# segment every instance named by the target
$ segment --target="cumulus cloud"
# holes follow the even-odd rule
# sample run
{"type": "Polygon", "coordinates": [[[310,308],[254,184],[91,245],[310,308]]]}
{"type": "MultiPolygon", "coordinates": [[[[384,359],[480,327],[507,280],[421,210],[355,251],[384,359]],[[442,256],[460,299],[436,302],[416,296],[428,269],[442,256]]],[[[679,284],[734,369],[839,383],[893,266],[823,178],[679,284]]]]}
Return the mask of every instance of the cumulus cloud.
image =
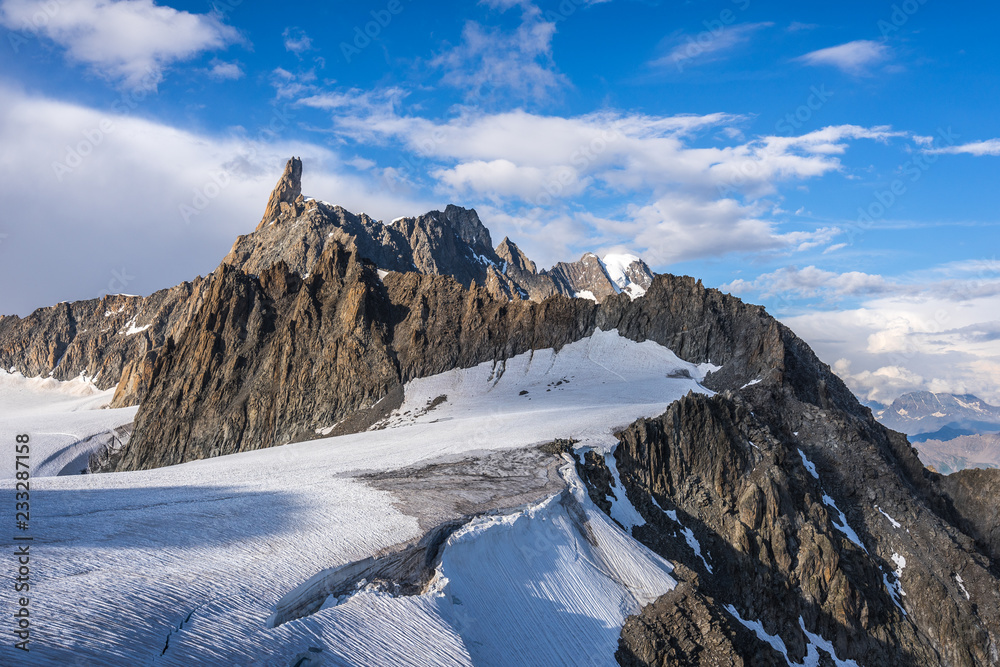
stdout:
{"type": "Polygon", "coordinates": [[[782,319],[829,363],[838,362],[837,372],[858,395],[868,400],[887,402],[908,391],[921,390],[954,393],[973,393],[993,403],[1000,402],[996,374],[1000,366],[1000,338],[997,321],[988,318],[1000,311],[1000,294],[961,299],[942,297],[951,287],[923,290],[902,296],[892,295],[864,300],[859,307],[843,310],[806,313],[782,319]],[[849,367],[837,360],[850,360],[849,367]]]}
{"type": "Polygon", "coordinates": [[[521,24],[513,31],[484,26],[476,21],[468,21],[463,29],[461,42],[437,55],[429,63],[431,67],[442,71],[441,83],[464,90],[467,100],[481,102],[496,98],[508,101],[513,97],[522,101],[544,102],[552,95],[569,84],[568,79],[556,68],[552,55],[552,40],[556,30],[556,24],[545,19],[540,9],[530,2],[517,2],[505,0],[485,3],[504,12],[515,7],[521,11],[521,24]]]}
{"type": "Polygon", "coordinates": [[[820,295],[840,297],[851,296],[871,296],[894,290],[898,286],[891,285],[883,276],[854,271],[843,273],[830,272],[810,265],[801,269],[794,266],[789,266],[761,275],[750,281],[739,279],[723,286],[722,289],[737,294],[758,294],[764,297],[779,295],[790,297],[809,298],[820,295]]]}
{"type": "Polygon", "coordinates": [[[213,59],[210,63],[210,68],[207,73],[212,78],[219,80],[236,80],[241,78],[244,74],[243,70],[238,62],[229,62],[221,61],[217,59],[213,59]]]}
{"type": "Polygon", "coordinates": [[[306,164],[303,177],[304,192],[384,220],[439,208],[446,202],[386,192],[380,181],[342,166],[343,160],[327,147],[281,138],[292,121],[280,108],[260,127],[226,137],[212,137],[137,118],[35,96],[0,84],[0,142],[8,159],[0,160],[0,200],[18,203],[17,220],[0,221],[0,284],[18,286],[0,293],[0,314],[26,314],[35,308],[67,300],[94,298],[109,290],[146,294],[214,270],[237,235],[250,232],[260,220],[269,193],[289,156],[301,154],[306,164]],[[31,278],[43,270],[50,276],[43,281],[31,278]],[[112,271],[130,278],[123,286],[112,271]]]}
{"type": "MultiPolygon", "coordinates": [[[[422,178],[442,196],[460,201],[501,206],[513,217],[532,217],[539,208],[551,219],[556,213],[592,213],[588,238],[602,238],[612,245],[628,245],[654,265],[730,253],[797,252],[832,243],[841,230],[833,226],[793,232],[782,231],[781,211],[767,197],[780,197],[780,187],[842,170],[841,159],[852,142],[862,140],[886,142],[906,134],[887,127],[831,126],[797,136],[767,136],[744,139],[741,133],[726,134],[720,130],[741,126],[747,119],[727,114],[659,116],[605,111],[572,117],[551,116],[519,110],[491,114],[466,108],[450,118],[438,120],[401,113],[401,95],[386,99],[343,91],[315,93],[298,103],[331,110],[332,132],[359,145],[399,146],[399,165],[386,165],[386,177],[392,184],[417,189],[422,178]],[[587,206],[584,202],[619,201],[623,198],[633,203],[610,210],[587,206]],[[716,138],[708,147],[700,140],[708,132],[716,138]]],[[[556,260],[542,247],[541,263],[556,260]]]]}
{"type": "Polygon", "coordinates": [[[751,280],[739,279],[722,286],[725,290],[742,295],[756,294],[762,297],[809,298],[820,296],[829,301],[837,301],[849,298],[867,298],[881,296],[920,298],[932,298],[962,302],[973,299],[1000,296],[1000,264],[995,260],[974,260],[949,263],[901,278],[891,278],[856,271],[840,273],[810,266],[800,269],[794,266],[783,267],[771,272],[762,274],[751,280]]]}
{"type": "Polygon", "coordinates": [[[155,4],[152,0],[74,0],[70,2],[51,2],[44,0],[4,0],[0,5],[0,23],[9,29],[42,35],[62,47],[70,60],[87,65],[100,74],[129,88],[152,88],[161,80],[163,70],[175,62],[187,60],[203,52],[221,49],[240,40],[239,32],[210,14],[194,14],[155,4]]]}
{"type": "Polygon", "coordinates": [[[806,64],[816,66],[833,66],[849,74],[856,75],[867,73],[871,67],[887,60],[891,55],[891,49],[885,44],[877,41],[867,40],[858,40],[831,47],[816,50],[799,57],[798,60],[806,64]]]}
{"type": "Polygon", "coordinates": [[[305,52],[313,49],[312,39],[301,28],[293,27],[288,27],[283,31],[284,45],[287,51],[300,55],[305,52]]]}

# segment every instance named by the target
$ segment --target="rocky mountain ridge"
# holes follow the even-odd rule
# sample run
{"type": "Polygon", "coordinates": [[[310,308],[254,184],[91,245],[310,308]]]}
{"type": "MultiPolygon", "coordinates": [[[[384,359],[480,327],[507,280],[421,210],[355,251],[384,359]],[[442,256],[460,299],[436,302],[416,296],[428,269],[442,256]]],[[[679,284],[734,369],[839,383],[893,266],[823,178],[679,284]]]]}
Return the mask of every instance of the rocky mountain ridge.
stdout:
{"type": "Polygon", "coordinates": [[[680,585],[625,622],[615,657],[620,665],[1000,665],[1000,523],[994,502],[1000,471],[967,471],[944,477],[925,468],[904,435],[883,426],[796,334],[763,310],[685,276],[653,275],[631,258],[584,258],[542,272],[507,238],[496,247],[475,212],[456,207],[386,224],[301,196],[301,161],[290,160],[255,232],[240,238],[213,274],[143,299],[122,296],[52,307],[23,318],[0,319],[0,362],[55,376],[84,368],[102,381],[120,374],[115,401],[140,403],[131,437],[107,466],[120,471],[142,470],[368,428],[401,403],[407,381],[486,362],[500,376],[513,355],[564,346],[603,330],[664,346],[684,361],[713,366],[701,384],[715,394],[688,394],[655,417],[637,420],[617,432],[617,446],[607,454],[558,440],[547,448],[571,457],[592,501],[611,517],[615,504],[630,504],[640,519],[621,529],[673,563],[680,585]]]}
{"type": "MultiPolygon", "coordinates": [[[[576,263],[561,263],[549,271],[540,271],[511,240],[505,238],[494,250],[490,234],[474,210],[453,206],[416,217],[398,219],[389,225],[301,195],[302,161],[295,157],[289,160],[268,201],[264,216],[253,233],[239,237],[213,277],[226,265],[256,276],[279,263],[306,279],[329,243],[357,249],[359,256],[376,264],[378,270],[451,276],[466,288],[477,284],[499,299],[539,301],[553,295],[579,296],[595,300],[623,292],[634,298],[644,293],[654,276],[642,259],[632,258],[624,268],[616,266],[614,280],[600,259],[589,252],[576,263]]],[[[102,389],[118,387],[112,407],[137,405],[145,388],[141,381],[168,340],[178,338],[203,303],[208,278],[199,278],[145,297],[117,295],[41,308],[26,317],[0,316],[0,368],[19,371],[28,376],[49,376],[62,380],[85,376],[102,389]]]]}

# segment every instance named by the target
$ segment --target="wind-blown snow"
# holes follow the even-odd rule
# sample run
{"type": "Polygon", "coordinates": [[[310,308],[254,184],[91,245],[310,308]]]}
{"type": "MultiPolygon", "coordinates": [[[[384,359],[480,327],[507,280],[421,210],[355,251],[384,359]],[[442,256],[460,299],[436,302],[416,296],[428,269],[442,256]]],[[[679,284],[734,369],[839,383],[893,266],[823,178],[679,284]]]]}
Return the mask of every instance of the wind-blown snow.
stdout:
{"type": "Polygon", "coordinates": [[[960,574],[955,574],[955,578],[958,585],[961,591],[965,596],[967,600],[971,600],[971,597],[968,591],[964,585],[964,581],[960,574]]]}
{"type": "Polygon", "coordinates": [[[833,644],[819,635],[809,632],[806,628],[803,618],[799,616],[799,625],[806,639],[806,654],[801,663],[794,662],[789,658],[787,647],[780,636],[767,633],[761,622],[743,619],[733,605],[726,605],[725,609],[742,625],[753,632],[761,641],[766,643],[783,656],[789,666],[819,667],[821,663],[819,649],[827,653],[837,667],[859,667],[855,660],[843,660],[838,658],[833,644]]]}
{"type": "Polygon", "coordinates": [[[705,558],[702,553],[700,543],[697,539],[692,530],[684,525],[679,519],[676,510],[665,511],[667,516],[681,527],[681,531],[689,547],[694,551],[695,555],[701,559],[706,569],[710,574],[713,573],[712,567],[705,558]]]}
{"type": "Polygon", "coordinates": [[[770,645],[774,650],[783,655],[790,665],[792,664],[788,659],[787,648],[780,636],[767,633],[760,621],[755,621],[743,619],[733,605],[729,604],[724,607],[729,614],[731,615],[742,625],[753,632],[761,641],[770,645]]]}
{"type": "MultiPolygon", "coordinates": [[[[45,519],[34,524],[32,555],[45,565],[32,573],[32,614],[45,619],[44,634],[31,654],[35,664],[137,665],[247,664],[265,654],[275,664],[292,664],[316,647],[335,665],[518,663],[519,655],[497,649],[516,630],[550,664],[614,664],[613,654],[623,618],[670,586],[669,566],[619,529],[584,496],[580,502],[598,543],[592,546],[572,525],[564,506],[549,500],[511,516],[482,518],[443,552],[440,594],[391,599],[364,592],[341,604],[270,629],[265,626],[277,600],[320,571],[361,559],[422,535],[421,527],[392,494],[369,486],[359,476],[469,453],[524,447],[570,436],[602,453],[617,444],[612,432],[641,417],[656,416],[689,391],[712,393],[697,384],[698,370],[655,342],[634,343],[613,332],[600,332],[555,351],[543,350],[407,383],[403,405],[378,430],[208,459],[151,471],[32,479],[32,509],[45,519]],[[553,548],[532,560],[521,547],[547,543],[553,548]],[[427,411],[432,400],[444,394],[448,399],[427,411]]],[[[65,431],[76,414],[24,407],[12,432],[65,431]]],[[[107,416],[109,426],[132,421],[133,410],[116,418],[112,410],[82,411],[107,416]]],[[[11,596],[4,596],[0,613],[13,614],[11,596]]],[[[0,548],[10,551],[9,535],[0,537],[0,548]]]]}
{"type": "Polygon", "coordinates": [[[810,461],[802,450],[798,449],[803,464],[806,469],[815,479],[819,480],[820,478],[817,470],[814,464],[810,461]]]}
{"type": "Polygon", "coordinates": [[[867,553],[867,550],[856,533],[847,522],[846,516],[840,511],[835,502],[830,496],[824,494],[822,498],[824,503],[836,512],[839,518],[839,523],[833,520],[833,525],[849,539],[867,553]]]}
{"type": "Polygon", "coordinates": [[[441,603],[445,617],[455,619],[451,625],[459,627],[475,665],[535,664],[540,665],[577,664],[604,655],[599,663],[613,665],[620,629],[626,618],[674,587],[671,564],[624,534],[591,502],[571,463],[560,471],[569,483],[569,491],[585,512],[586,527],[555,496],[512,515],[479,519],[448,539],[439,572],[441,603]]]}
{"type": "Polygon", "coordinates": [[[838,658],[832,642],[825,639],[819,635],[809,632],[806,628],[803,618],[800,615],[799,620],[800,627],[807,639],[807,654],[804,659],[802,664],[808,667],[820,667],[820,656],[817,648],[821,649],[829,655],[837,667],[858,667],[857,661],[849,659],[844,660],[838,658]]]}
{"type": "Polygon", "coordinates": [[[904,616],[908,614],[903,607],[901,602],[900,595],[902,591],[898,580],[894,582],[889,582],[887,574],[882,572],[884,586],[895,604],[904,616]]]}
{"type": "MultiPolygon", "coordinates": [[[[88,455],[103,443],[90,437],[133,421],[136,407],[112,410],[100,409],[111,401],[115,390],[100,391],[89,379],[81,377],[64,382],[51,378],[27,378],[20,374],[0,371],[0,442],[13,443],[17,434],[29,434],[31,478],[64,474],[77,474],[86,467],[88,455]]],[[[15,459],[12,455],[0,458],[0,478],[10,478],[14,476],[15,459]]]]}
{"type": "Polygon", "coordinates": [[[607,254],[601,260],[605,269],[618,291],[624,291],[633,300],[645,294],[646,290],[630,280],[627,274],[627,270],[633,263],[641,261],[639,257],[629,254],[607,254]]]}
{"type": "Polygon", "coordinates": [[[893,527],[897,529],[901,527],[901,524],[888,514],[880,507],[876,504],[875,509],[885,517],[890,522],[893,527]]]}
{"type": "Polygon", "coordinates": [[[120,333],[126,336],[130,336],[150,328],[151,324],[148,324],[141,327],[136,327],[136,318],[135,316],[126,323],[126,327],[120,333]]]}
{"type": "Polygon", "coordinates": [[[627,493],[621,481],[616,462],[612,451],[605,454],[605,462],[612,476],[612,486],[611,491],[613,495],[608,496],[607,500],[611,503],[611,516],[630,534],[634,527],[645,525],[647,523],[628,498],[627,493]]]}

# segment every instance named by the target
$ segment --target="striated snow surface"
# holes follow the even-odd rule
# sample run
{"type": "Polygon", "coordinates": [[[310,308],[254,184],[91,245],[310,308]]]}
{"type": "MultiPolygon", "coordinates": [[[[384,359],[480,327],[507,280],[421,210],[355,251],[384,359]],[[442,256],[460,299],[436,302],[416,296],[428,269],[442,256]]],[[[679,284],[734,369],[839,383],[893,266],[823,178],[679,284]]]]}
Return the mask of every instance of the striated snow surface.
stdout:
{"type": "MultiPolygon", "coordinates": [[[[360,475],[476,453],[526,447],[566,437],[604,453],[614,450],[613,432],[638,418],[655,416],[689,391],[710,393],[697,383],[708,369],[684,362],[653,342],[634,343],[613,332],[598,332],[559,351],[543,350],[409,382],[403,405],[372,431],[243,453],[143,472],[32,479],[32,546],[33,664],[172,665],[289,665],[321,658],[331,665],[615,665],[613,655],[623,619],[671,587],[670,565],[635,541],[590,503],[570,465],[562,469],[568,490],[514,512],[477,518],[448,538],[433,587],[421,596],[401,597],[364,590],[344,601],[271,629],[267,624],[279,599],[321,571],[360,560],[423,535],[419,522],[393,494],[367,485],[360,475]]],[[[63,430],[81,410],[48,411],[45,400],[12,398],[0,392],[2,414],[41,441],[40,429],[63,430]]],[[[90,410],[116,423],[130,422],[135,409],[116,418],[111,410],[90,410]]],[[[0,647],[0,664],[14,664],[9,642],[0,647]]],[[[5,596],[0,613],[13,614],[10,596],[5,596]]],[[[12,550],[9,533],[0,539],[4,551],[12,550]]]]}
{"type": "Polygon", "coordinates": [[[82,377],[67,381],[60,381],[53,378],[26,378],[22,374],[0,371],[0,443],[11,455],[0,458],[0,478],[14,477],[13,443],[17,434],[28,434],[30,438],[31,477],[52,476],[60,474],[76,474],[87,465],[88,454],[101,444],[91,437],[132,421],[136,411],[135,407],[111,410],[101,408],[111,402],[115,389],[101,391],[89,380],[82,377]]]}

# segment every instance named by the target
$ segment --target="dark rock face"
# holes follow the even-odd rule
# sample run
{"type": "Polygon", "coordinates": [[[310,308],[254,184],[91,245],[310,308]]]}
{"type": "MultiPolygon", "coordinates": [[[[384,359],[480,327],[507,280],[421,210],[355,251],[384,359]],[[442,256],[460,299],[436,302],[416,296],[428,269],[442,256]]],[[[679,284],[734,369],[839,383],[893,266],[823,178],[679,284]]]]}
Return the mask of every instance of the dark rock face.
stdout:
{"type": "MultiPolygon", "coordinates": [[[[499,300],[541,299],[558,294],[570,295],[583,290],[608,295],[606,272],[593,259],[565,265],[553,275],[537,272],[534,264],[508,239],[494,251],[490,235],[474,210],[453,206],[413,218],[400,218],[388,226],[363,214],[357,216],[339,207],[301,196],[302,162],[297,158],[290,159],[269,199],[264,217],[253,233],[238,238],[223,263],[256,277],[280,262],[305,279],[330,243],[355,249],[360,257],[375,263],[381,270],[451,276],[466,288],[477,285],[499,300]],[[587,283],[592,277],[598,286],[587,283]]],[[[112,407],[135,405],[144,393],[156,355],[171,337],[176,341],[205,300],[202,278],[143,298],[118,295],[43,308],[25,318],[0,316],[0,364],[6,370],[13,368],[29,376],[48,375],[63,380],[85,374],[103,389],[118,386],[112,407]]]]}
{"type": "MultiPolygon", "coordinates": [[[[867,414],[802,400],[790,387],[766,383],[711,397],[691,395],[672,405],[660,418],[639,421],[621,433],[615,461],[632,501],[649,523],[633,530],[636,538],[687,569],[678,570],[700,593],[714,599],[717,607],[731,605],[744,620],[760,621],[768,634],[781,636],[791,660],[801,662],[812,642],[807,632],[830,641],[839,659],[852,659],[863,665],[997,665],[1000,636],[1000,594],[991,557],[978,547],[940,489],[937,475],[925,473],[905,439],[881,427],[867,414]],[[679,522],[697,537],[705,562],[695,555],[665,511],[675,511],[679,522]]],[[[621,637],[621,656],[646,656],[649,646],[670,646],[684,638],[670,625],[643,618],[621,637]]],[[[665,664],[651,660],[622,664],[665,664]]]]}
{"type": "MultiPolygon", "coordinates": [[[[14,316],[0,317],[0,365],[6,370],[14,368],[27,376],[51,376],[60,380],[67,380],[84,374],[102,389],[116,387],[124,371],[185,327],[189,318],[192,295],[196,294],[202,282],[200,278],[193,282],[157,292],[148,297],[109,295],[100,299],[65,303],[37,310],[25,318],[14,316]]],[[[123,392],[123,405],[134,405],[138,391],[123,392]]]]}
{"type": "Polygon", "coordinates": [[[466,288],[450,277],[413,273],[391,273],[380,279],[373,265],[358,258],[358,252],[330,242],[305,279],[280,262],[256,276],[223,264],[201,287],[200,307],[187,328],[155,355],[141,358],[128,382],[143,393],[135,431],[119,469],[148,468],[305,439],[381,401],[407,380],[486,362],[502,363],[508,358],[535,349],[556,348],[590,335],[598,326],[637,341],[653,340],[669,347],[685,360],[724,366],[705,381],[714,388],[738,387],[757,377],[772,377],[796,384],[805,396],[845,402],[851,395],[828,370],[815,371],[819,364],[803,345],[759,308],[745,304],[686,277],[657,276],[644,300],[617,294],[601,303],[555,296],[540,303],[496,298],[484,287],[466,288]]]}
{"type": "Polygon", "coordinates": [[[784,667],[788,664],[784,657],[768,645],[761,642],[748,630],[734,621],[714,600],[699,593],[692,584],[682,580],[677,587],[643,609],[640,614],[628,618],[622,630],[620,645],[615,657],[623,667],[670,666],[756,667],[784,667]]]}
{"type": "Polygon", "coordinates": [[[982,549],[996,561],[996,569],[1000,569],[1000,470],[969,469],[960,471],[941,478],[942,487],[953,502],[957,515],[965,522],[966,532],[974,538],[982,549]]]}
{"type": "MultiPolygon", "coordinates": [[[[400,218],[387,225],[364,214],[356,215],[329,203],[301,197],[301,163],[294,157],[288,164],[270,198],[264,218],[253,234],[239,237],[224,262],[254,275],[282,260],[294,271],[305,276],[328,243],[333,242],[356,248],[360,256],[386,271],[404,272],[415,271],[426,274],[451,276],[464,286],[484,286],[496,298],[511,300],[529,299],[540,300],[558,294],[569,296],[579,293],[591,293],[598,301],[625,288],[613,281],[599,258],[589,252],[578,262],[559,264],[551,270],[540,272],[515,244],[506,239],[494,249],[490,234],[474,210],[450,205],[443,211],[433,211],[421,216],[400,218]]],[[[646,290],[653,275],[641,260],[624,271],[624,281],[646,290]]]]}
{"type": "MultiPolygon", "coordinates": [[[[639,420],[620,433],[614,460],[629,499],[646,520],[632,535],[673,562],[680,585],[624,624],[616,657],[622,665],[781,665],[787,659],[743,624],[757,621],[794,663],[819,654],[819,664],[832,664],[832,655],[864,665],[1000,665],[1000,471],[965,471],[944,478],[924,468],[904,436],[880,425],[807,345],[764,311],[686,277],[651,276],[640,260],[613,268],[592,256],[542,272],[507,238],[496,249],[475,211],[454,207],[386,224],[301,196],[301,163],[293,158],[272,195],[264,219],[254,233],[241,237],[214,274],[144,298],[116,296],[41,309],[26,318],[0,318],[0,365],[67,380],[84,372],[106,388],[117,384],[114,405],[141,403],[131,435],[97,462],[102,469],[140,470],[308,439],[320,429],[343,433],[366,428],[401,400],[403,382],[488,361],[502,369],[506,359],[531,350],[562,347],[602,328],[636,341],[656,341],[687,361],[720,366],[703,381],[716,395],[687,395],[656,418],[639,420]],[[646,296],[622,293],[618,271],[646,296]],[[590,290],[600,302],[565,297],[590,290]]],[[[480,511],[469,492],[488,505],[497,503],[494,482],[476,465],[461,463],[445,473],[456,478],[454,512],[480,511]]],[[[593,501],[610,514],[613,475],[604,457],[589,451],[577,465],[593,501]]],[[[401,488],[415,504],[441,486],[423,484],[428,470],[381,476],[382,488],[401,488]]],[[[406,556],[330,580],[335,588],[372,573],[395,577],[410,558],[406,556]]],[[[546,478],[526,476],[518,500],[549,487],[552,469],[546,478]]],[[[306,613],[321,595],[306,598],[306,613]]]]}
{"type": "Polygon", "coordinates": [[[298,209],[301,205],[301,186],[302,164],[300,159],[293,157],[287,163],[283,173],[271,194],[262,220],[257,229],[276,221],[284,213],[298,209]]]}
{"type": "Polygon", "coordinates": [[[599,302],[608,296],[619,292],[599,258],[591,253],[587,253],[578,262],[570,263],[559,263],[546,273],[552,279],[560,293],[567,294],[571,296],[584,292],[588,292],[599,302]]]}
{"type": "Polygon", "coordinates": [[[374,404],[398,381],[398,368],[389,347],[388,304],[373,265],[359,262],[355,255],[331,244],[304,281],[280,262],[255,278],[224,264],[211,278],[204,303],[177,341],[170,340],[154,362],[132,436],[118,468],[140,469],[275,445],[311,437],[307,424],[333,425],[352,411],[374,404]]]}

